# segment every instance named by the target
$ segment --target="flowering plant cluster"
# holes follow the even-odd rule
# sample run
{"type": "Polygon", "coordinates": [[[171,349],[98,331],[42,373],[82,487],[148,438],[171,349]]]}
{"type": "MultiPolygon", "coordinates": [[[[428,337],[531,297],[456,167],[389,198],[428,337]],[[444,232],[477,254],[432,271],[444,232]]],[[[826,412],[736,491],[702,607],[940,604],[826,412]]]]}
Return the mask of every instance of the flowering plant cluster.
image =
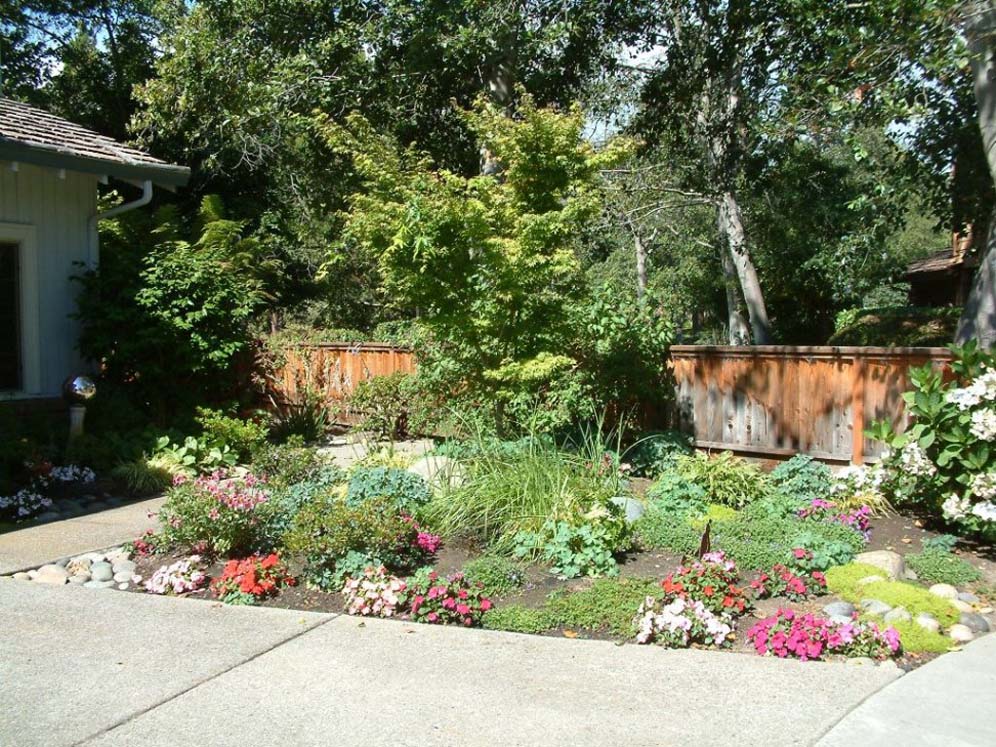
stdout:
{"type": "Polygon", "coordinates": [[[897,500],[922,504],[937,512],[950,524],[996,538],[996,471],[991,453],[996,436],[996,359],[978,349],[974,342],[954,349],[950,369],[955,375],[954,381],[928,365],[910,372],[913,391],[904,394],[908,414],[912,416],[913,423],[903,434],[897,434],[888,423],[877,423],[872,430],[872,436],[886,443],[891,451],[883,461],[888,472],[888,488],[897,500]]]}
{"type": "Polygon", "coordinates": [[[52,467],[48,473],[47,478],[52,481],[62,483],[76,483],[89,484],[94,482],[96,478],[94,471],[88,467],[71,464],[67,465],[52,467]]]}
{"type": "Polygon", "coordinates": [[[895,655],[900,651],[900,634],[892,627],[881,629],[873,623],[852,622],[836,624],[810,614],[800,615],[789,609],[778,609],[775,615],[760,621],[748,631],[747,638],[754,646],[756,653],[763,655],[771,654],[783,658],[797,658],[803,661],[820,659],[826,654],[841,654],[845,656],[865,656],[882,659],[895,655]]]}
{"type": "Polygon", "coordinates": [[[425,583],[413,586],[412,590],[410,611],[412,619],[421,622],[444,624],[450,623],[463,625],[469,627],[479,623],[482,615],[492,607],[492,601],[483,595],[483,584],[468,582],[462,573],[456,573],[442,580],[434,570],[427,575],[425,583]]]}
{"type": "Polygon", "coordinates": [[[86,484],[91,483],[96,479],[95,473],[89,468],[71,464],[63,466],[54,466],[48,461],[24,461],[28,485],[9,496],[0,495],[0,518],[16,522],[27,521],[43,511],[53,506],[53,501],[49,494],[54,484],[82,483],[86,484]]]}
{"type": "Polygon", "coordinates": [[[721,551],[704,554],[701,559],[688,566],[681,565],[664,579],[661,584],[667,599],[682,599],[689,602],[701,602],[704,607],[712,613],[728,619],[744,614],[752,605],[745,589],[737,585],[738,575],[735,563],[721,551]]]}
{"type": "Polygon", "coordinates": [[[147,557],[156,553],[155,534],[152,529],[147,529],[142,535],[131,543],[131,553],[139,557],[147,557]]]}
{"type": "Polygon", "coordinates": [[[157,546],[192,548],[199,546],[212,553],[223,555],[241,551],[251,551],[260,547],[271,516],[275,509],[264,486],[265,480],[250,473],[239,476],[230,476],[227,472],[217,471],[210,475],[191,480],[182,475],[176,477],[159,515],[162,529],[156,539],[157,546]]]}
{"type": "Polygon", "coordinates": [[[695,643],[707,645],[721,646],[727,643],[733,631],[730,623],[713,613],[700,601],[693,601],[679,596],[666,603],[648,595],[638,611],[635,622],[638,631],[636,639],[639,644],[656,643],[669,647],[687,647],[695,643]]]}
{"type": "Polygon", "coordinates": [[[51,499],[32,489],[25,488],[9,496],[0,496],[0,518],[7,518],[16,522],[25,521],[31,518],[45,509],[51,507],[53,503],[51,499]]]}
{"type": "Polygon", "coordinates": [[[342,592],[346,600],[348,614],[389,618],[399,615],[404,609],[408,597],[406,581],[389,574],[385,568],[368,566],[360,576],[347,578],[342,592]]]}
{"type": "MultiPolygon", "coordinates": [[[[442,540],[441,536],[427,531],[411,516],[402,514],[402,519],[410,528],[414,536],[411,541],[411,548],[423,556],[423,559],[430,558],[436,554],[442,545],[442,540]]],[[[399,552],[399,556],[405,553],[399,552]]]]}
{"type": "MultiPolygon", "coordinates": [[[[776,564],[767,572],[761,572],[749,585],[757,598],[761,599],[780,596],[784,596],[793,601],[802,601],[812,596],[822,594],[826,588],[826,578],[821,571],[815,570],[808,572],[797,572],[783,564],[776,564]]],[[[793,552],[809,552],[797,547],[793,552]]]]}
{"type": "Polygon", "coordinates": [[[264,557],[258,554],[242,559],[232,559],[226,563],[220,576],[212,584],[212,590],[221,601],[231,604],[252,604],[277,592],[281,586],[294,586],[296,580],[289,573],[277,554],[272,553],[264,557]]]}
{"type": "Polygon", "coordinates": [[[863,505],[856,509],[848,511],[841,511],[835,502],[820,498],[812,500],[809,506],[802,509],[798,512],[799,518],[829,522],[838,523],[852,528],[861,533],[866,541],[870,539],[872,510],[869,506],[863,505]]]}
{"type": "Polygon", "coordinates": [[[164,565],[154,572],[152,576],[145,584],[146,591],[153,594],[178,595],[196,591],[204,587],[208,580],[199,555],[193,555],[169,565],[164,565]]]}

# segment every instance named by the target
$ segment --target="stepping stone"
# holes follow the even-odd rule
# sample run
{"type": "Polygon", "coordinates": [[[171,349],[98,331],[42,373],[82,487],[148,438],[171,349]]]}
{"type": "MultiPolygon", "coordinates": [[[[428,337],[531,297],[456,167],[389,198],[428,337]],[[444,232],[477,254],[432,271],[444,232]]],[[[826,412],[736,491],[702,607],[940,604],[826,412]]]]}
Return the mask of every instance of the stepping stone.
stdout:
{"type": "Polygon", "coordinates": [[[946,599],[956,599],[958,594],[957,588],[949,584],[933,584],[929,589],[929,592],[939,597],[946,599]]]}
{"type": "Polygon", "coordinates": [[[881,569],[887,573],[889,577],[894,580],[902,577],[905,570],[905,563],[902,556],[893,551],[885,550],[879,550],[860,553],[854,558],[854,562],[873,566],[881,569]]]}
{"type": "Polygon", "coordinates": [[[951,599],[950,602],[955,608],[961,612],[973,612],[974,610],[972,605],[959,599],[951,599]]]}
{"type": "Polygon", "coordinates": [[[921,613],[915,618],[915,622],[922,628],[931,632],[937,633],[940,632],[940,624],[938,620],[928,613],[921,613]]]}
{"type": "Polygon", "coordinates": [[[124,582],[126,583],[130,581],[132,577],[132,571],[120,571],[115,573],[113,577],[113,581],[120,583],[124,582]]]}
{"type": "Polygon", "coordinates": [[[884,615],[884,620],[889,623],[902,622],[908,622],[912,620],[912,617],[908,610],[901,606],[894,608],[884,615]]]}
{"type": "Polygon", "coordinates": [[[965,602],[969,604],[978,604],[980,601],[979,597],[969,592],[960,592],[957,596],[958,600],[965,602]]]}
{"type": "Polygon", "coordinates": [[[990,625],[987,619],[979,614],[972,612],[963,612],[960,616],[960,624],[968,628],[974,633],[986,633],[990,631],[990,625]]]}
{"type": "Polygon", "coordinates": [[[38,569],[34,579],[35,583],[41,583],[57,585],[62,585],[67,582],[70,574],[63,567],[53,564],[47,564],[38,569]]]}
{"type": "Polygon", "coordinates": [[[974,634],[968,626],[961,624],[956,624],[951,626],[948,632],[951,639],[961,643],[969,642],[975,638],[974,634]]]}
{"type": "Polygon", "coordinates": [[[137,565],[132,560],[119,560],[121,561],[114,562],[112,568],[115,573],[124,572],[133,573],[137,565]]]}
{"type": "Polygon", "coordinates": [[[90,579],[89,574],[82,574],[78,575],[74,575],[69,577],[68,582],[74,585],[85,585],[90,579]]]}
{"type": "Polygon", "coordinates": [[[106,562],[101,561],[101,562],[92,563],[90,571],[92,579],[96,582],[103,582],[110,581],[113,576],[113,572],[111,564],[106,562]]]}
{"type": "Polygon", "coordinates": [[[828,604],[823,607],[823,612],[830,617],[842,617],[850,619],[852,615],[857,611],[854,605],[844,601],[839,601],[828,604]]]}

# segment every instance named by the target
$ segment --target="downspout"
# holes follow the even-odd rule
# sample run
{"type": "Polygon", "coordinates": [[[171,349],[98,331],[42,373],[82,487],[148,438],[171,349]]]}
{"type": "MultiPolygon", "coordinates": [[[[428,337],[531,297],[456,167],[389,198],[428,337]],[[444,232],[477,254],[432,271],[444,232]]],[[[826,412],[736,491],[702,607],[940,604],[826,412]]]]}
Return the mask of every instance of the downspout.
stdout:
{"type": "Polygon", "coordinates": [[[103,212],[94,214],[88,218],[88,229],[89,241],[87,261],[87,267],[91,270],[96,269],[98,257],[98,242],[97,225],[99,221],[110,218],[143,206],[147,205],[151,202],[153,191],[153,185],[151,180],[144,180],[142,184],[142,196],[133,201],[122,204],[103,212]]]}

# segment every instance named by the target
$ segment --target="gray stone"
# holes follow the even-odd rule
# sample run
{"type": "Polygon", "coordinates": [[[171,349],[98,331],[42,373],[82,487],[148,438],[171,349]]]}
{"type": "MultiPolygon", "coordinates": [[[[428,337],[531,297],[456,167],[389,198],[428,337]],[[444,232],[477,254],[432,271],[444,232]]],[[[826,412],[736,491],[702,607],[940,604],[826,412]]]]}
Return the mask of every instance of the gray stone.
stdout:
{"type": "Polygon", "coordinates": [[[89,575],[91,562],[88,560],[73,559],[66,567],[67,571],[72,575],[79,575],[84,574],[89,575]]]}
{"type": "Polygon", "coordinates": [[[911,621],[912,617],[908,610],[901,606],[894,608],[884,615],[884,620],[890,623],[911,621]]]}
{"type": "Polygon", "coordinates": [[[122,582],[124,583],[119,583],[117,587],[120,590],[126,590],[129,588],[129,584],[126,582],[122,582]]]}
{"type": "Polygon", "coordinates": [[[880,600],[874,599],[862,599],[860,603],[861,606],[866,613],[874,615],[884,615],[892,609],[891,606],[880,600]]]}
{"type": "Polygon", "coordinates": [[[46,522],[55,521],[60,519],[63,517],[57,512],[52,510],[41,513],[35,517],[37,521],[42,522],[46,522]]]}
{"type": "Polygon", "coordinates": [[[835,601],[823,607],[823,612],[827,615],[832,617],[836,616],[850,619],[852,615],[856,612],[855,606],[845,601],[835,601]]]}
{"type": "Polygon", "coordinates": [[[966,626],[974,633],[986,633],[990,631],[990,625],[987,619],[978,613],[972,612],[962,612],[959,619],[960,624],[966,626]]]}
{"type": "Polygon", "coordinates": [[[952,606],[956,609],[961,612],[973,612],[974,610],[973,606],[966,602],[962,601],[958,599],[951,599],[950,602],[952,606]]]}
{"type": "Polygon", "coordinates": [[[79,585],[83,585],[90,580],[89,574],[80,574],[76,575],[70,576],[68,580],[70,584],[79,585]]]}
{"type": "Polygon", "coordinates": [[[938,620],[928,613],[919,613],[915,619],[916,624],[922,628],[931,632],[937,633],[940,632],[940,624],[938,620]]]}
{"type": "Polygon", "coordinates": [[[961,643],[966,643],[972,641],[975,637],[973,631],[968,626],[961,624],[955,624],[949,628],[948,633],[952,640],[961,643]]]}
{"type": "Polygon", "coordinates": [[[860,553],[854,558],[854,562],[873,566],[881,569],[886,572],[891,579],[897,579],[902,577],[905,570],[905,564],[902,556],[893,551],[885,550],[879,550],[860,553]]]}
{"type": "Polygon", "coordinates": [[[980,601],[979,597],[972,593],[968,592],[960,592],[956,598],[962,601],[971,604],[978,604],[980,601]]]}
{"type": "Polygon", "coordinates": [[[624,513],[626,522],[631,524],[638,520],[645,512],[645,505],[639,500],[626,496],[618,496],[610,499],[611,503],[619,507],[624,513]]]}
{"type": "Polygon", "coordinates": [[[831,615],[827,618],[830,623],[837,625],[849,624],[853,622],[853,618],[849,616],[837,615],[831,615]]]}
{"type": "Polygon", "coordinates": [[[119,583],[124,582],[130,582],[132,575],[132,571],[119,571],[114,574],[113,580],[119,583]]]}
{"type": "Polygon", "coordinates": [[[32,580],[31,576],[26,572],[18,572],[12,575],[15,580],[31,581],[32,580]]]}
{"type": "Polygon", "coordinates": [[[930,592],[936,596],[947,599],[956,599],[958,594],[957,590],[953,585],[940,583],[932,585],[929,589],[930,592]]]}
{"type": "Polygon", "coordinates": [[[53,564],[48,564],[38,569],[34,579],[35,582],[48,584],[61,585],[66,583],[70,575],[63,567],[53,564]]]}
{"type": "Polygon", "coordinates": [[[917,581],[919,578],[917,574],[914,570],[908,568],[904,571],[903,578],[906,580],[913,581],[917,581]]]}
{"type": "Polygon", "coordinates": [[[124,572],[133,573],[136,567],[135,561],[127,560],[120,560],[113,563],[112,569],[115,573],[124,572]]]}
{"type": "Polygon", "coordinates": [[[113,576],[113,572],[111,564],[106,562],[101,561],[92,564],[90,570],[92,579],[97,582],[103,582],[110,581],[113,576]]]}
{"type": "Polygon", "coordinates": [[[91,580],[84,583],[83,585],[85,588],[98,589],[103,589],[110,588],[114,586],[114,582],[111,580],[101,581],[95,580],[91,580]]]}
{"type": "Polygon", "coordinates": [[[70,562],[70,558],[64,558],[57,560],[55,564],[61,567],[65,568],[68,564],[70,562]]]}

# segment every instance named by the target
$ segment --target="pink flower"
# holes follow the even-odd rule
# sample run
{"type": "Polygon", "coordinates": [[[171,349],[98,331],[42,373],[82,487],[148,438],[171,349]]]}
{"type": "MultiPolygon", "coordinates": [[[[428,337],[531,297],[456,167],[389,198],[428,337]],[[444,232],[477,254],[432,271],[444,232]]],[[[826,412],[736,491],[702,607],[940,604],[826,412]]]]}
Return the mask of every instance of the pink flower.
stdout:
{"type": "Polygon", "coordinates": [[[430,612],[427,616],[427,620],[432,623],[433,623],[437,622],[439,618],[438,614],[434,612],[430,612]]]}

